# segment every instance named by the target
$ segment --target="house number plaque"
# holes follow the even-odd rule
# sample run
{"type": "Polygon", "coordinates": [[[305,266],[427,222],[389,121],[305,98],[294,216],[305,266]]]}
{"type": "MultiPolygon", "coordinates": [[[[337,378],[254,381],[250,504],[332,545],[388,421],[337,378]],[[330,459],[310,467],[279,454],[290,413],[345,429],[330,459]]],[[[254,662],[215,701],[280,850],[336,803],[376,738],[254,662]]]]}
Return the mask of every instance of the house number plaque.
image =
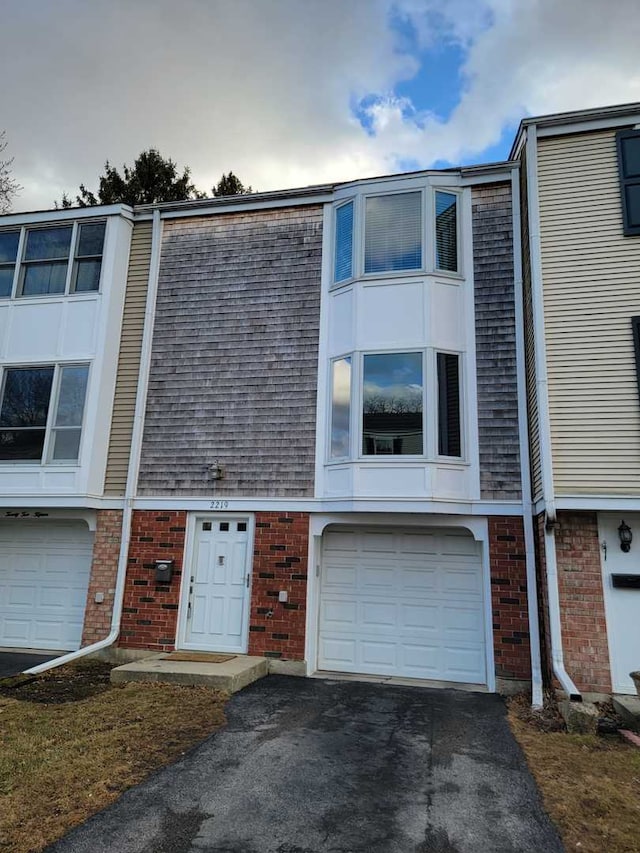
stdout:
{"type": "Polygon", "coordinates": [[[210,510],[225,510],[229,508],[229,500],[212,500],[210,503],[210,510]]]}

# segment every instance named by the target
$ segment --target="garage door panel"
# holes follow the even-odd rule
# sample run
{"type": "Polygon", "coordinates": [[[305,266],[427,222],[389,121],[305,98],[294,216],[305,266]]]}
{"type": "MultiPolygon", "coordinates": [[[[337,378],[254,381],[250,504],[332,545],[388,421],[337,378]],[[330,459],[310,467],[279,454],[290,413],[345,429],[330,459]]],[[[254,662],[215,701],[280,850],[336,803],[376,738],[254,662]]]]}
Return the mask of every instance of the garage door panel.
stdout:
{"type": "Polygon", "coordinates": [[[0,523],[0,646],[70,650],[79,648],[80,644],[92,556],[93,536],[84,523],[46,523],[37,526],[0,523]]]}
{"type": "Polygon", "coordinates": [[[486,683],[482,566],[478,548],[472,537],[408,533],[396,530],[382,535],[368,531],[344,533],[352,550],[340,549],[341,533],[331,531],[331,549],[323,551],[319,648],[320,669],[475,683],[486,683]],[[395,544],[393,553],[375,553],[379,542],[395,544]]]}

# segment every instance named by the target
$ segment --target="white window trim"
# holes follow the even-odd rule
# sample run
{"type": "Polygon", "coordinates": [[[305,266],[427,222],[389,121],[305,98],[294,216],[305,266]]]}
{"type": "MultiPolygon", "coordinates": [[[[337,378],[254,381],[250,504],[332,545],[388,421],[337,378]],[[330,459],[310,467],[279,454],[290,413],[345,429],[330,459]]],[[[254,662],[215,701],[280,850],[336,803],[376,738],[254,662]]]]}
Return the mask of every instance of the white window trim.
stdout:
{"type": "Polygon", "coordinates": [[[8,370],[49,368],[53,367],[54,373],[52,381],[42,454],[39,460],[28,460],[22,459],[8,460],[0,459],[0,467],[8,466],[47,467],[53,467],[57,469],[61,467],[74,468],[80,467],[85,436],[85,425],[87,413],[87,402],[91,380],[92,366],[91,362],[74,360],[69,362],[49,362],[21,364],[4,364],[0,369],[0,409],[3,401],[6,377],[8,370]],[[55,429],[55,418],[59,401],[59,395],[62,370],[67,367],[81,367],[88,367],[84,402],[80,430],[80,440],[77,460],[51,460],[53,433],[55,429]]]}
{"type": "Polygon", "coordinates": [[[465,277],[465,259],[462,210],[466,191],[454,177],[439,175],[413,179],[409,181],[371,182],[357,189],[352,186],[345,190],[345,195],[340,193],[332,206],[330,292],[350,285],[359,280],[386,280],[428,275],[462,282],[465,277]],[[368,273],[364,271],[365,255],[366,198],[413,193],[421,193],[421,209],[422,264],[420,268],[409,270],[389,270],[368,273]],[[436,264],[435,207],[435,191],[456,195],[457,271],[440,270],[436,264]],[[335,282],[336,223],[336,210],[349,202],[353,202],[352,277],[335,282]]]}
{"type": "MultiPolygon", "coordinates": [[[[43,222],[22,225],[19,230],[20,234],[17,248],[11,292],[9,296],[0,297],[0,304],[16,300],[21,302],[33,299],[39,301],[43,299],[58,299],[69,296],[74,297],[93,297],[102,292],[104,263],[106,252],[109,227],[109,220],[101,216],[94,219],[88,218],[81,221],[43,222]],[[65,278],[65,287],[63,292],[22,295],[21,291],[22,287],[21,281],[23,269],[27,268],[24,257],[26,249],[27,232],[52,228],[68,227],[71,224],[72,231],[65,278]],[[101,259],[100,277],[97,290],[87,291],[76,291],[71,289],[79,238],[80,226],[105,223],[105,234],[101,259]]],[[[6,231],[17,232],[18,228],[9,226],[6,231]]]]}
{"type": "Polygon", "coordinates": [[[428,346],[403,349],[381,349],[346,352],[328,359],[327,385],[327,414],[325,420],[325,466],[370,463],[397,464],[414,462],[451,464],[469,466],[468,452],[470,444],[467,433],[468,421],[468,407],[466,389],[466,370],[465,353],[459,350],[428,346]],[[364,356],[402,354],[419,352],[422,356],[423,384],[423,454],[377,455],[367,455],[362,452],[362,435],[364,356]],[[459,376],[461,456],[445,456],[438,453],[437,358],[438,353],[458,356],[459,376]],[[351,378],[349,456],[331,457],[333,370],[334,362],[351,357],[351,378]],[[434,405],[428,406],[428,400],[434,401],[434,405]]]}

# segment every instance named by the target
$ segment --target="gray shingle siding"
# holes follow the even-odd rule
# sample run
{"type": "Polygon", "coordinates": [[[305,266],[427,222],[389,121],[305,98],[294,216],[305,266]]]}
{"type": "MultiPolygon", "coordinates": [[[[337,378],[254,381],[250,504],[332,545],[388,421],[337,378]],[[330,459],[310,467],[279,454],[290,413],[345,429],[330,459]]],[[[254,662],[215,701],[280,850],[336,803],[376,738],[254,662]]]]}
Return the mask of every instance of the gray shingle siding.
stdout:
{"type": "Polygon", "coordinates": [[[481,498],[489,500],[518,500],[521,495],[518,417],[513,266],[513,228],[510,183],[476,186],[472,191],[477,377],[481,498]]]}
{"type": "Polygon", "coordinates": [[[150,378],[139,483],[139,494],[300,497],[313,495],[315,427],[322,232],[322,209],[319,205],[167,221],[164,229],[150,378]],[[225,476],[215,482],[206,470],[217,459],[225,476]]]}

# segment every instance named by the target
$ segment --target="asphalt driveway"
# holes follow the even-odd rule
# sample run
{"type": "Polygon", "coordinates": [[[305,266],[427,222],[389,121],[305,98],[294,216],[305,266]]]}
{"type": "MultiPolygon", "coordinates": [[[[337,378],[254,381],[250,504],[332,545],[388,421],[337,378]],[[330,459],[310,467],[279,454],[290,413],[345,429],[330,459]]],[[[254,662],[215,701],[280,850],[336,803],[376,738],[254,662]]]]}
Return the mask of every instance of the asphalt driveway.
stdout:
{"type": "Polygon", "coordinates": [[[503,702],[495,696],[415,688],[270,676],[234,696],[228,706],[228,725],[175,764],[123,795],[119,801],[50,848],[51,853],[204,853],[492,853],[562,853],[562,844],[545,813],[521,752],[508,729],[503,702]]]}
{"type": "Polygon", "coordinates": [[[8,677],[18,675],[26,669],[33,667],[52,659],[65,652],[54,652],[46,654],[0,651],[0,678],[8,677]]]}

